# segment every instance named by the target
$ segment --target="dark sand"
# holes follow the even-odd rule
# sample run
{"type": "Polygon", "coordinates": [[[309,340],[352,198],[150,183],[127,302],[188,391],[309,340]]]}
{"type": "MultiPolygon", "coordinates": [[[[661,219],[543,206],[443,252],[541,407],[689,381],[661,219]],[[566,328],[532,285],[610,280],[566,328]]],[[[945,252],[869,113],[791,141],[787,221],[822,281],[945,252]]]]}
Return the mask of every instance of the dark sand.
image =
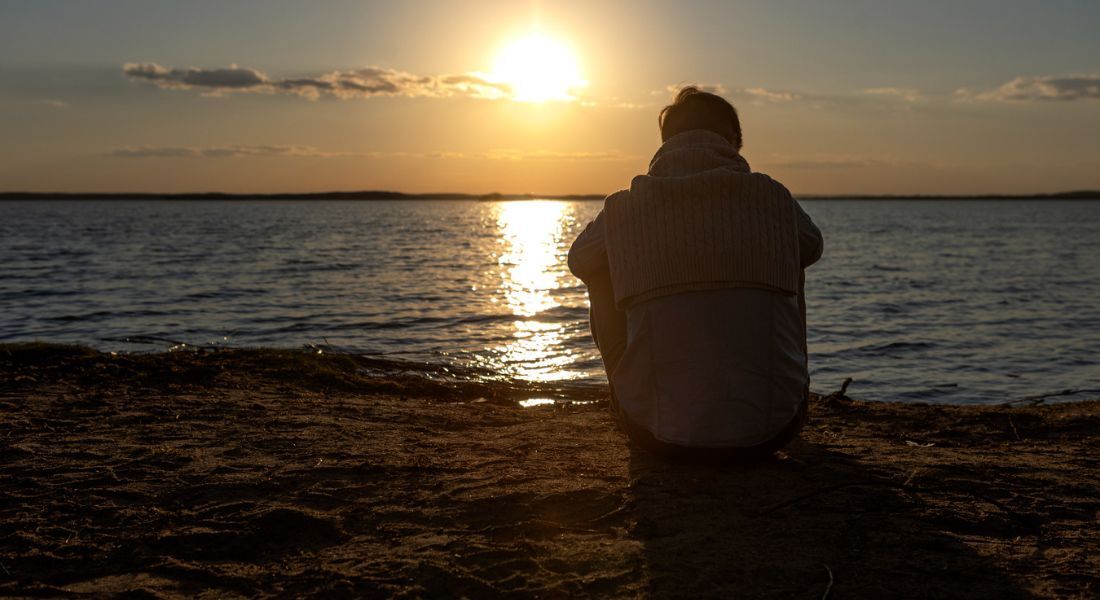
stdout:
{"type": "Polygon", "coordinates": [[[784,457],[756,466],[706,467],[665,462],[631,449],[598,404],[518,409],[514,400],[547,392],[532,388],[432,382],[362,359],[284,351],[226,351],[113,357],[81,349],[36,345],[0,345],[0,595],[174,597],[204,596],[519,597],[600,596],[842,598],[1096,598],[1100,592],[1100,402],[1009,408],[936,407],[815,398],[810,426],[784,457]]]}

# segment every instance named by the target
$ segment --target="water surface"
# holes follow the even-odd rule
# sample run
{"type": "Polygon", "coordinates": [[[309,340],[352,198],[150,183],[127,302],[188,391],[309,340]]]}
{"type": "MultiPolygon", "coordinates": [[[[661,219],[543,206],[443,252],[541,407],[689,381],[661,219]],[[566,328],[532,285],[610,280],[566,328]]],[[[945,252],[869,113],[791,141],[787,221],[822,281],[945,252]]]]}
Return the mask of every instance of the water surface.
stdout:
{"type": "MultiPolygon", "coordinates": [[[[600,208],[601,202],[346,201],[212,202],[161,201],[0,202],[0,339],[85,343],[107,349],[136,349],[123,338],[141,335],[199,344],[293,347],[314,342],[356,352],[387,353],[419,360],[462,362],[524,379],[603,381],[598,357],[587,332],[587,296],[564,264],[569,243],[600,208]]],[[[1100,388],[1100,203],[1043,201],[885,201],[803,201],[827,239],[824,258],[807,273],[813,389],[828,391],[853,376],[852,396],[874,399],[986,404],[1068,388],[1100,388]]]]}

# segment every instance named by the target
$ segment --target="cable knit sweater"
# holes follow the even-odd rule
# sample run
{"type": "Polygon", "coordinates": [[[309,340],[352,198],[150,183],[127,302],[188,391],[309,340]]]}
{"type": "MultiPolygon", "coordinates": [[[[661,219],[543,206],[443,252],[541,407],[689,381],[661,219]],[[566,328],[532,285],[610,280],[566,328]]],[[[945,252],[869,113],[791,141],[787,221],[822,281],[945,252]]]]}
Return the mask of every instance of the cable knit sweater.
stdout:
{"type": "Polygon", "coordinates": [[[705,130],[692,130],[672,137],[663,144],[651,161],[648,174],[633,178],[630,189],[611,194],[605,202],[607,253],[616,304],[622,307],[656,297],[689,291],[735,287],[757,287],[796,294],[801,275],[796,204],[786,188],[766,175],[751,172],[748,164],[721,135],[705,130]]]}

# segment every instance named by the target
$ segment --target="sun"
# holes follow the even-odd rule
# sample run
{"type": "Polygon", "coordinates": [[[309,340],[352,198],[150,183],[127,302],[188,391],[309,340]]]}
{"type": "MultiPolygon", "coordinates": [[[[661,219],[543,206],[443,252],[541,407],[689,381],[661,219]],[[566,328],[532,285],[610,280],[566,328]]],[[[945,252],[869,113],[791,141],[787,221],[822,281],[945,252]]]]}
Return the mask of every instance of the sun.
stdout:
{"type": "Polygon", "coordinates": [[[497,56],[492,75],[493,79],[510,87],[513,100],[525,102],[567,101],[575,99],[575,92],[588,84],[583,78],[575,55],[568,46],[557,40],[538,34],[534,34],[514,41],[502,48],[497,56]]]}

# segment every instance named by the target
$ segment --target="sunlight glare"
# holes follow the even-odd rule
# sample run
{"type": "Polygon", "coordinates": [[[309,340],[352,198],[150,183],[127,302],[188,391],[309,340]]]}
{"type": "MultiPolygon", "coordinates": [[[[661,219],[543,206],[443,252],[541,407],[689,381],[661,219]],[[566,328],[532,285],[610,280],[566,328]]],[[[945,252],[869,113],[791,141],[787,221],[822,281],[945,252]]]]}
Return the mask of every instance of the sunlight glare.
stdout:
{"type": "Polygon", "coordinates": [[[556,404],[555,400],[548,398],[534,398],[530,399],[522,400],[517,403],[524,408],[530,408],[542,406],[551,406],[556,404]]]}
{"type": "Polygon", "coordinates": [[[557,275],[551,270],[559,260],[564,203],[550,201],[502,202],[498,222],[508,249],[499,259],[501,266],[506,267],[505,294],[509,305],[517,316],[530,317],[557,305],[550,292],[557,288],[557,275]]]}
{"type": "Polygon", "coordinates": [[[573,359],[571,353],[562,349],[564,324],[554,317],[539,314],[560,306],[555,296],[566,273],[563,268],[566,249],[563,230],[572,217],[565,202],[551,201],[501,202],[498,224],[504,249],[499,258],[504,296],[508,306],[517,318],[514,322],[513,342],[501,349],[505,363],[519,366],[518,374],[527,380],[545,381],[575,378],[579,375],[568,368],[573,359]]]}
{"type": "Polygon", "coordinates": [[[575,92],[587,85],[581,74],[577,59],[569,47],[557,40],[538,34],[534,34],[515,41],[505,47],[498,53],[492,76],[495,80],[511,86],[514,100],[525,102],[567,101],[575,99],[575,92]]]}

